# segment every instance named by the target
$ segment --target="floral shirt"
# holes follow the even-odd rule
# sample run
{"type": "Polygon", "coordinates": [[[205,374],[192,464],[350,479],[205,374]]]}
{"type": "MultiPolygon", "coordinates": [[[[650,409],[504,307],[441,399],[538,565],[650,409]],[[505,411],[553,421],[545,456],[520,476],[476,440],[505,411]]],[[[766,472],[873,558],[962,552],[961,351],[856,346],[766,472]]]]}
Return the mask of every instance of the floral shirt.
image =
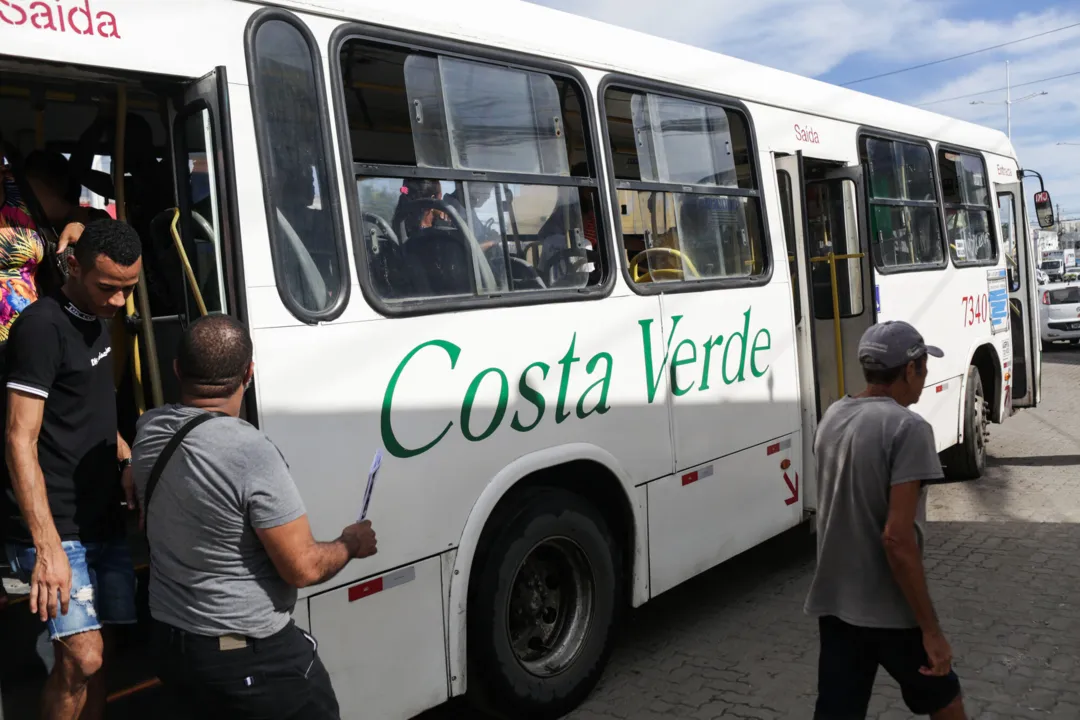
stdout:
{"type": "Polygon", "coordinates": [[[0,343],[6,342],[12,324],[21,312],[38,297],[35,278],[38,267],[44,256],[44,243],[16,184],[8,178],[3,178],[4,202],[0,207],[0,343]]]}

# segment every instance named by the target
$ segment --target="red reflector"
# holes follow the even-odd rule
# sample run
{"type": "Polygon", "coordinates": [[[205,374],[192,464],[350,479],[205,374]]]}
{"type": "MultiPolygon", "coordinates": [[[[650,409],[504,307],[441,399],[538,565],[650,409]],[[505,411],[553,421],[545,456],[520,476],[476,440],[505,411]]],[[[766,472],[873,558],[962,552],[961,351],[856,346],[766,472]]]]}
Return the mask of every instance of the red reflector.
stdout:
{"type": "Polygon", "coordinates": [[[348,601],[352,602],[377,593],[383,590],[383,577],[372,580],[350,587],[348,591],[348,601]]]}
{"type": "Polygon", "coordinates": [[[685,486],[693,483],[699,480],[699,474],[696,470],[695,472],[688,473],[682,476],[682,485],[685,486]]]}
{"type": "Polygon", "coordinates": [[[937,393],[941,393],[943,391],[944,387],[943,385],[940,385],[936,387],[936,391],[937,393]]]}
{"type": "Polygon", "coordinates": [[[767,456],[774,454],[779,452],[781,448],[779,443],[778,443],[768,446],[767,451],[767,456]]]}

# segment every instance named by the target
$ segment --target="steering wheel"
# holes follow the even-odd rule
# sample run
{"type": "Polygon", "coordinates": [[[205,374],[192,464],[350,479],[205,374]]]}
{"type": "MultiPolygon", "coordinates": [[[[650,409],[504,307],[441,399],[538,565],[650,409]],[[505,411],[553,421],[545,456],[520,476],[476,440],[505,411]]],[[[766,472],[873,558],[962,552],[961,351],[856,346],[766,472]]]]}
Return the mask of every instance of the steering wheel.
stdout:
{"type": "Polygon", "coordinates": [[[700,277],[700,274],[688,257],[678,250],[665,247],[654,247],[645,250],[637,254],[630,262],[629,271],[634,282],[639,283],[652,282],[656,279],[668,277],[672,279],[683,279],[685,275],[684,271],[678,268],[660,269],[639,273],[639,265],[651,254],[664,254],[678,258],[690,272],[693,277],[700,277]]]}
{"type": "MultiPolygon", "coordinates": [[[[397,235],[393,230],[388,222],[380,216],[369,212],[364,212],[362,215],[362,221],[375,225],[382,234],[396,245],[400,246],[401,242],[397,235]]],[[[375,233],[372,233],[371,243],[372,252],[378,254],[378,243],[375,237],[375,233]]]]}
{"type": "Polygon", "coordinates": [[[562,248],[555,251],[543,264],[541,274],[549,287],[555,287],[561,285],[559,281],[569,276],[583,275],[587,276],[591,273],[581,269],[588,261],[587,251],[582,248],[562,248]]]}
{"type": "Polygon", "coordinates": [[[545,282],[541,274],[533,265],[523,258],[511,255],[509,258],[511,265],[518,268],[523,271],[529,281],[533,281],[538,285],[538,289],[545,289],[549,287],[549,284],[545,282]]]}

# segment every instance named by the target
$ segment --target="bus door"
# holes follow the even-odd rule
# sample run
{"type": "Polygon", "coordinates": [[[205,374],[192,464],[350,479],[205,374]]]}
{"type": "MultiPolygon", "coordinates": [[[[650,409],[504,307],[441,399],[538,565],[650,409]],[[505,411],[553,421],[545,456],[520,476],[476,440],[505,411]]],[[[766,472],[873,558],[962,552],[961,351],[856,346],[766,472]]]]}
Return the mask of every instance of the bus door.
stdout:
{"type": "MultiPolygon", "coordinates": [[[[1003,361],[1012,364],[1005,369],[1011,376],[1006,388],[1011,398],[1011,407],[1034,407],[1040,401],[1041,381],[1041,360],[1039,310],[1039,291],[1035,273],[1037,257],[1029,228],[1021,183],[995,184],[1002,236],[1005,241],[1009,288],[1011,359],[1007,357],[1003,361]]],[[[1006,409],[1010,405],[1006,397],[1006,409]]]]}
{"type": "Polygon", "coordinates": [[[874,322],[876,313],[873,301],[873,282],[869,254],[863,239],[867,237],[865,215],[860,209],[858,200],[861,196],[861,169],[856,167],[832,168],[819,161],[807,160],[804,164],[808,178],[804,193],[807,221],[806,228],[812,302],[814,313],[814,337],[818,368],[817,385],[819,417],[831,404],[845,395],[855,395],[866,388],[857,353],[858,343],[865,330],[874,322]]]}
{"type": "Polygon", "coordinates": [[[225,67],[220,67],[207,75],[187,84],[170,109],[178,205],[155,218],[153,231],[155,251],[174,259],[167,264],[171,276],[169,286],[178,297],[174,299],[175,313],[155,316],[153,322],[161,350],[162,379],[169,378],[173,386],[166,386],[166,398],[177,391],[172,366],[175,344],[189,320],[208,313],[235,313],[240,298],[236,264],[231,250],[236,247],[235,224],[230,221],[229,207],[235,207],[229,162],[230,154],[229,111],[225,67]]]}
{"type": "Polygon", "coordinates": [[[774,164],[776,172],[793,299],[800,393],[800,414],[803,433],[802,454],[804,510],[816,509],[817,494],[814,473],[813,441],[819,416],[818,386],[816,380],[818,370],[814,344],[814,313],[811,303],[806,236],[806,217],[803,190],[803,157],[801,151],[794,156],[774,154],[774,164]]]}

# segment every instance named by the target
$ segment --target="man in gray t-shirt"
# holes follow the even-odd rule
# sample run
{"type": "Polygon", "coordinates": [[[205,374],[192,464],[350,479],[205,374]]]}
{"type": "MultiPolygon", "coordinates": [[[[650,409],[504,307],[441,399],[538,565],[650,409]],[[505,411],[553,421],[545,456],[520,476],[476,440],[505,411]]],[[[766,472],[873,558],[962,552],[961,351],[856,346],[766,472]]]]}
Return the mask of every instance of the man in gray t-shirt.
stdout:
{"type": "Polygon", "coordinates": [[[179,705],[186,705],[192,716],[243,718],[339,718],[339,710],[330,679],[317,654],[317,642],[290,620],[299,588],[332,579],[351,559],[368,557],[376,552],[376,540],[369,522],[349,525],[335,542],[315,542],[301,498],[283,456],[266,435],[238,417],[244,392],[253,377],[252,342],[245,328],[228,315],[202,317],[190,325],[181,341],[175,367],[181,386],[181,403],[152,410],[140,418],[133,454],[133,474],[145,520],[151,560],[150,609],[154,624],[152,646],[158,676],[179,705]]]}
{"type": "Polygon", "coordinates": [[[818,486],[818,564],[806,603],[806,612],[820,619],[819,695],[814,720],[847,720],[865,718],[879,664],[897,680],[910,711],[940,720],[962,720],[965,716],[957,675],[951,670],[951,650],[942,633],[928,593],[922,562],[922,530],[917,521],[925,500],[924,483],[943,478],[931,425],[908,407],[919,400],[926,380],[928,356],[942,357],[940,349],[926,345],[916,329],[904,322],[886,322],[869,327],[859,343],[859,357],[868,386],[861,395],[844,397],[829,407],[819,423],[814,445],[818,486]]]}

